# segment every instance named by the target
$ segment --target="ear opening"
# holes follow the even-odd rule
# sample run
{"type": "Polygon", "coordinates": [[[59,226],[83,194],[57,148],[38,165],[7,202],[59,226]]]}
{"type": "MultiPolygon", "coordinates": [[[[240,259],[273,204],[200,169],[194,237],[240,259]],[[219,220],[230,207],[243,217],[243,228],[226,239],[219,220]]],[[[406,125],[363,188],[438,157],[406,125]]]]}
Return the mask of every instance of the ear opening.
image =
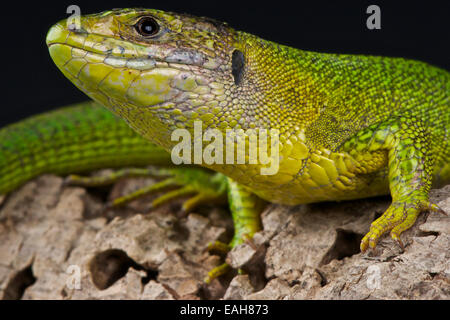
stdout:
{"type": "Polygon", "coordinates": [[[245,59],[244,55],[241,51],[237,49],[233,51],[232,56],[232,76],[233,74],[235,84],[238,85],[241,83],[243,76],[245,64],[245,59]]]}

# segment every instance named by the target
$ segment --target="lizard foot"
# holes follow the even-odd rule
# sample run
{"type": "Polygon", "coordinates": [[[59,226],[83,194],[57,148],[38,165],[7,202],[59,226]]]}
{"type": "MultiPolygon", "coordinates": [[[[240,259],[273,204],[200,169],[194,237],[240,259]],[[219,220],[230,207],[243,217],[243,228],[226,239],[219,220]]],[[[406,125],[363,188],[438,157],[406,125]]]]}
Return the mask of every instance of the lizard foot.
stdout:
{"type": "MultiPolygon", "coordinates": [[[[205,283],[208,284],[213,280],[227,273],[232,269],[230,265],[228,263],[224,263],[210,270],[204,280],[205,283]]],[[[220,241],[215,241],[210,243],[209,243],[206,249],[207,251],[212,252],[218,252],[225,255],[231,250],[231,246],[230,245],[220,241]]]]}
{"type": "Polygon", "coordinates": [[[391,238],[397,242],[404,251],[404,246],[400,237],[401,233],[413,226],[419,214],[424,211],[428,210],[439,213],[446,214],[445,212],[436,205],[424,200],[412,203],[410,202],[393,202],[383,215],[372,223],[369,231],[362,240],[360,246],[361,251],[365,252],[369,247],[373,250],[376,246],[378,241],[385,232],[390,231],[391,238]]]}
{"type": "Polygon", "coordinates": [[[153,209],[176,198],[193,195],[185,201],[182,206],[183,211],[189,212],[196,207],[204,203],[211,202],[224,203],[226,200],[226,179],[220,174],[213,174],[200,168],[152,168],[132,168],[119,170],[105,176],[99,177],[85,177],[73,175],[66,178],[65,184],[94,187],[99,186],[109,185],[123,178],[136,177],[151,177],[162,178],[162,180],[115,199],[111,201],[106,205],[106,209],[114,208],[122,206],[132,201],[147,195],[165,191],[168,191],[151,202],[153,209]]]}
{"type": "MultiPolygon", "coordinates": [[[[233,238],[229,244],[222,243],[217,241],[208,245],[208,251],[218,251],[226,254],[230,250],[240,244],[247,241],[251,242],[251,239],[255,233],[261,230],[260,215],[265,203],[255,195],[248,189],[229,178],[227,178],[228,186],[228,197],[234,225],[234,234],[233,238]]],[[[224,263],[210,271],[205,279],[205,283],[209,283],[214,279],[226,273],[232,269],[230,265],[224,263]]],[[[238,270],[238,272],[242,272],[242,270],[238,270]]]]}
{"type": "MultiPolygon", "coordinates": [[[[219,241],[212,242],[208,244],[206,250],[210,252],[218,252],[226,255],[231,249],[240,244],[244,242],[248,243],[252,246],[254,246],[251,235],[245,234],[239,236],[235,236],[229,244],[219,241]]],[[[229,272],[233,269],[228,263],[224,263],[209,271],[204,281],[208,285],[212,280],[229,272]]],[[[242,274],[245,272],[241,269],[237,269],[238,274],[242,274]]]]}

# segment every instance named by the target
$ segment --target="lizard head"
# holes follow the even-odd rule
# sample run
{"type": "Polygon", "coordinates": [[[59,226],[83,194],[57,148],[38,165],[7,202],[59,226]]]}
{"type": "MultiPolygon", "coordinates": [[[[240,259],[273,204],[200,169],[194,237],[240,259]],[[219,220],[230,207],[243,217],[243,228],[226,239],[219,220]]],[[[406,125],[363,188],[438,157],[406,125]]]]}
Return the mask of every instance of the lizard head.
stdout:
{"type": "MultiPolygon", "coordinates": [[[[248,129],[254,129],[257,134],[263,129],[276,129],[293,141],[286,142],[288,153],[291,149],[290,145],[301,142],[304,136],[299,121],[312,119],[314,114],[311,107],[317,95],[313,94],[314,87],[305,78],[306,74],[298,66],[298,54],[296,49],[285,47],[233,29],[226,24],[210,19],[149,9],[117,9],[97,14],[82,16],[77,19],[60,21],[49,30],[47,37],[47,44],[52,58],[63,74],[85,93],[123,119],[139,134],[169,151],[179,144],[171,139],[176,129],[186,129],[195,140],[196,121],[201,121],[201,129],[215,129],[224,139],[228,129],[246,131],[245,142],[247,149],[248,129]],[[306,106],[301,113],[296,111],[298,105],[306,106]],[[302,95],[303,91],[312,95],[302,95]]],[[[246,172],[246,170],[237,171],[233,166],[219,165],[213,168],[230,175],[246,172]]],[[[292,178],[290,174],[285,174],[279,182],[292,178]]]]}
{"type": "Polygon", "coordinates": [[[58,68],[80,89],[93,99],[99,102],[127,121],[131,127],[150,140],[167,148],[170,132],[178,127],[191,130],[193,121],[201,120],[204,127],[224,129],[275,128],[285,130],[295,129],[301,121],[311,121],[315,112],[310,107],[317,95],[306,72],[298,67],[298,51],[233,29],[226,24],[211,19],[150,9],[115,9],[103,13],[81,16],[77,25],[66,19],[53,26],[47,34],[47,43],[51,56],[58,68]],[[300,105],[306,106],[302,112],[292,112],[300,105]]]}
{"type": "Polygon", "coordinates": [[[115,9],[104,13],[81,16],[77,24],[76,20],[63,20],[53,26],[49,31],[46,39],[52,59],[65,76],[90,97],[99,102],[124,119],[143,136],[166,147],[170,139],[170,132],[177,128],[191,129],[193,121],[202,120],[205,127],[233,127],[239,124],[240,115],[233,113],[232,104],[235,89],[243,77],[245,63],[243,53],[236,46],[237,33],[224,23],[207,18],[199,18],[183,14],[166,13],[162,11],[149,9],[115,9]]]}

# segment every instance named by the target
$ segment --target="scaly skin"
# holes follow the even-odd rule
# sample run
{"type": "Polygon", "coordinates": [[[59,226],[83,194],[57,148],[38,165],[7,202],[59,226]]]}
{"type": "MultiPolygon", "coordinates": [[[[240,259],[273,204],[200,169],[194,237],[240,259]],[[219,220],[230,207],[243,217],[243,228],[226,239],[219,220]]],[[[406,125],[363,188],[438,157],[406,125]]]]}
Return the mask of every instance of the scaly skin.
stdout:
{"type": "Polygon", "coordinates": [[[43,173],[63,174],[88,171],[101,168],[132,166],[142,166],[150,164],[160,165],[170,163],[170,155],[161,148],[149,142],[137,135],[122,121],[94,102],[87,102],[31,117],[18,123],[0,129],[0,194],[5,194],[13,190],[25,182],[43,173]]]}
{"type": "Polygon", "coordinates": [[[431,185],[439,186],[450,182],[448,131],[450,120],[450,76],[448,72],[421,62],[397,58],[307,52],[266,41],[252,35],[234,30],[225,24],[209,19],[145,9],[122,9],[81,17],[81,29],[68,28],[65,20],[50,28],[47,38],[50,54],[57,66],[78,88],[122,118],[142,136],[169,151],[178,143],[170,140],[171,131],[183,127],[192,133],[194,120],[203,120],[203,128],[230,129],[279,129],[280,168],[275,175],[260,175],[261,164],[213,164],[204,166],[224,174],[247,190],[270,202],[292,205],[322,201],[354,199],[390,193],[393,199],[391,207],[375,222],[361,244],[361,249],[374,248],[381,235],[390,229],[392,237],[400,242],[400,233],[412,225],[422,210],[439,210],[427,200],[431,185]],[[156,23],[155,33],[145,35],[140,27],[143,20],[156,23]]]}
{"type": "Polygon", "coordinates": [[[156,193],[170,187],[173,191],[157,198],[153,202],[154,206],[166,202],[176,195],[194,195],[185,202],[183,207],[187,212],[197,205],[207,201],[219,200],[225,196],[226,187],[223,182],[225,178],[207,172],[199,168],[173,167],[170,155],[163,149],[149,142],[137,134],[123,121],[96,103],[92,102],[85,102],[32,117],[0,129],[0,196],[9,193],[27,181],[43,173],[50,173],[62,175],[81,173],[103,168],[139,167],[151,165],[163,166],[167,168],[135,168],[123,169],[107,176],[84,178],[72,175],[67,178],[66,183],[87,186],[95,186],[111,184],[122,177],[139,176],[149,176],[165,178],[160,182],[121,198],[114,199],[112,205],[120,205],[126,203],[143,194],[156,193]]]}

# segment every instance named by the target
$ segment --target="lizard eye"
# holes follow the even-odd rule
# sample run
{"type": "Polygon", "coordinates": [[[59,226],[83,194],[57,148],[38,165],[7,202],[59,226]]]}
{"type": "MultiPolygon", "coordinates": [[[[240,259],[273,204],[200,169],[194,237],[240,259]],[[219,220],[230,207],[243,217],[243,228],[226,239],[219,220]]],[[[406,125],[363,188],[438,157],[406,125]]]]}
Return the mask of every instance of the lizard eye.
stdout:
{"type": "Polygon", "coordinates": [[[160,28],[156,20],[150,17],[143,17],[134,26],[136,30],[141,36],[148,37],[156,35],[160,29],[160,28]]]}

